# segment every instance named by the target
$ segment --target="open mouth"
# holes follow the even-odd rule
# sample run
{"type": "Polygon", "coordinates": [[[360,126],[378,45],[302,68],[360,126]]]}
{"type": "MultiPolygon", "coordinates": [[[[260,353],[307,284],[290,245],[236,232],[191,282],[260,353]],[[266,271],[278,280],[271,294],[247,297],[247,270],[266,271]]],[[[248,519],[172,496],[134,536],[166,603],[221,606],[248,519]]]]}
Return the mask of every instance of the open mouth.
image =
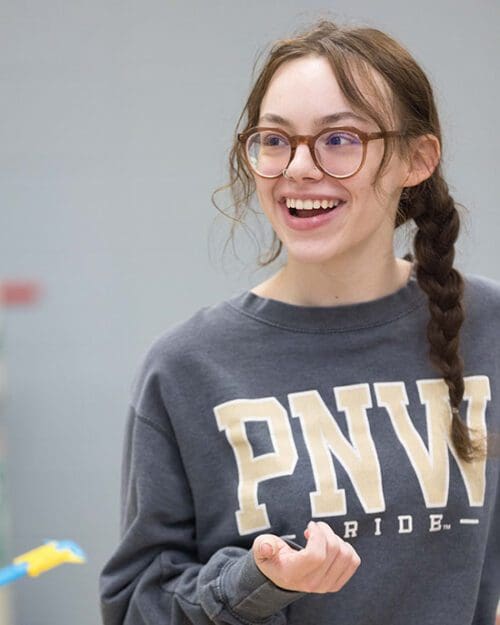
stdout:
{"type": "Polygon", "coordinates": [[[325,214],[333,211],[336,207],[335,208],[319,209],[312,209],[308,210],[304,209],[303,210],[291,208],[288,209],[290,215],[295,217],[302,218],[307,218],[312,217],[318,215],[325,214]]]}
{"type": "Polygon", "coordinates": [[[309,218],[318,215],[322,215],[331,212],[343,204],[345,202],[339,199],[331,200],[326,199],[320,200],[302,200],[289,198],[285,198],[284,202],[287,207],[289,214],[294,217],[301,218],[309,218]]]}

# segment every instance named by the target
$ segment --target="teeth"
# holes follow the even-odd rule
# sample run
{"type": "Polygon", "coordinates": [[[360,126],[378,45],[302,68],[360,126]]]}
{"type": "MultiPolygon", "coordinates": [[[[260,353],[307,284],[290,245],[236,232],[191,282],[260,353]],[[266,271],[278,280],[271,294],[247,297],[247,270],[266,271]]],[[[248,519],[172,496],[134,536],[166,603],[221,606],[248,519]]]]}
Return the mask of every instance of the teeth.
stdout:
{"type": "Polygon", "coordinates": [[[298,199],[286,198],[286,204],[288,208],[294,208],[298,210],[308,210],[321,208],[325,209],[330,208],[334,208],[340,204],[342,200],[329,200],[325,199],[321,200],[312,200],[308,199],[304,200],[298,199]]]}

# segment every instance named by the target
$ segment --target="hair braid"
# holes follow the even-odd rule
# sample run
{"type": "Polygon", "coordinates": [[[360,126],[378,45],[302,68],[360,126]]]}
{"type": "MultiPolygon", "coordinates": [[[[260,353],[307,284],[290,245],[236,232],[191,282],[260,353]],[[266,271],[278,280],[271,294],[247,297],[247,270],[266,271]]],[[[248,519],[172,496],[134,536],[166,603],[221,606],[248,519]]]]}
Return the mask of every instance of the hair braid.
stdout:
{"type": "Polygon", "coordinates": [[[452,414],[452,441],[460,456],[470,462],[484,452],[481,442],[472,440],[469,429],[460,416],[460,406],[464,393],[464,363],[459,351],[459,333],[464,320],[463,298],[464,282],[460,273],[453,266],[455,254],[455,243],[458,237],[460,226],[460,218],[454,201],[450,193],[439,167],[429,179],[414,189],[409,189],[410,195],[407,205],[411,206],[411,214],[418,228],[414,240],[414,247],[416,258],[416,277],[421,288],[427,294],[430,317],[427,328],[430,360],[442,374],[448,387],[452,414]]]}

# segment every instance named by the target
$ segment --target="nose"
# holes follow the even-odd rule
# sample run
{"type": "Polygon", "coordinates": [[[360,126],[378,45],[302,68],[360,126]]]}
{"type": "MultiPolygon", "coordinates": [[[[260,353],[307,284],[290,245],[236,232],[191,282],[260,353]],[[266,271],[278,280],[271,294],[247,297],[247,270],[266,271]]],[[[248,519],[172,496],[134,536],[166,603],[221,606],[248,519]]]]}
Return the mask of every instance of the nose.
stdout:
{"type": "Polygon", "coordinates": [[[322,178],[324,174],[316,165],[314,161],[310,150],[308,144],[301,143],[296,147],[295,152],[286,170],[286,177],[297,181],[305,179],[309,179],[318,180],[322,178]]]}

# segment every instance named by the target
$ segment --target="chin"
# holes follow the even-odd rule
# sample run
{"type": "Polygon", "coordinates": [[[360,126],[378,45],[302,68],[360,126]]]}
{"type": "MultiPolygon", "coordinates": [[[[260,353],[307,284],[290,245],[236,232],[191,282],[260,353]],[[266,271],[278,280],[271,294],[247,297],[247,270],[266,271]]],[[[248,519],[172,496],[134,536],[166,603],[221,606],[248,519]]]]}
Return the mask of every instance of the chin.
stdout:
{"type": "Polygon", "coordinates": [[[290,246],[287,250],[287,256],[289,260],[305,265],[315,265],[328,263],[339,257],[339,251],[331,250],[323,250],[325,251],[311,249],[297,248],[294,246],[290,246]]]}

